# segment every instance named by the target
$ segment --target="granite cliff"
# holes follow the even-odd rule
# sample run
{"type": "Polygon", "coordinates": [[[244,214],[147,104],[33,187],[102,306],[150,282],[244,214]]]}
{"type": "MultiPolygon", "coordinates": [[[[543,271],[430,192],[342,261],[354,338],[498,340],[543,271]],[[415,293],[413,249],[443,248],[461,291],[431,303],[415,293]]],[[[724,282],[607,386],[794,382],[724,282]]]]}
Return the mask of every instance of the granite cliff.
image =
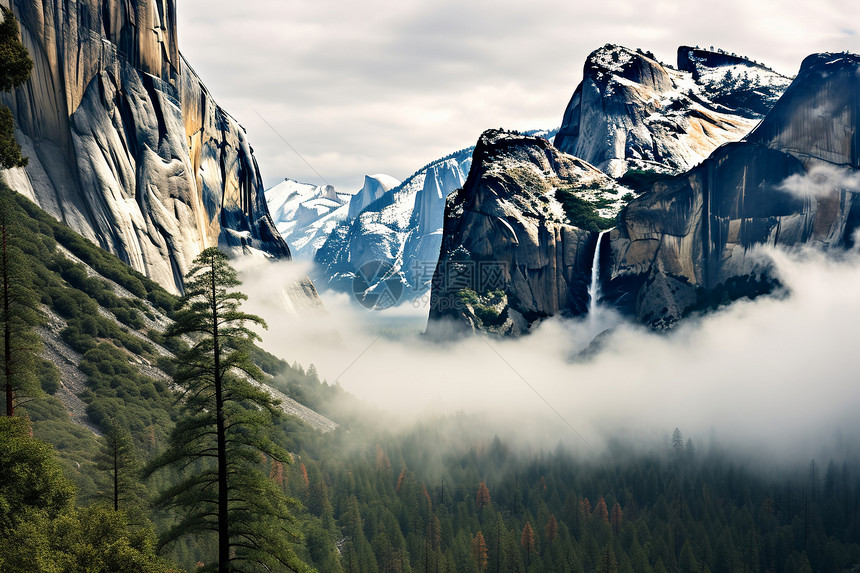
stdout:
{"type": "MultiPolygon", "coordinates": [[[[28,167],[3,172],[8,183],[81,234],[172,291],[181,291],[182,279],[192,259],[205,247],[216,245],[235,252],[254,252],[278,259],[289,258],[290,253],[268,214],[258,167],[242,126],[215,102],[196,73],[178,51],[175,0],[43,0],[11,0],[11,6],[20,22],[22,40],[34,61],[33,75],[24,86],[2,98],[16,116],[16,137],[29,159],[28,167]]],[[[310,280],[292,290],[311,305],[318,300],[310,280]]]]}
{"type": "Polygon", "coordinates": [[[860,220],[858,140],[858,119],[860,115],[860,56],[845,54],[817,54],[804,59],[797,77],[759,126],[745,140],[719,148],[703,164],[684,174],[655,183],[649,191],[630,203],[610,235],[610,250],[603,262],[606,279],[603,290],[606,299],[653,328],[669,328],[689,312],[743,296],[754,296],[768,291],[774,286],[767,260],[756,254],[755,246],[840,248],[853,245],[853,235],[860,220]]]}
{"type": "MultiPolygon", "coordinates": [[[[596,208],[605,206],[607,197],[619,196],[613,181],[586,162],[529,138],[492,131],[484,134],[475,152],[473,169],[463,189],[447,198],[441,257],[434,278],[429,332],[442,331],[444,320],[452,320],[458,329],[514,334],[525,332],[545,317],[583,315],[587,310],[587,288],[597,244],[597,230],[614,226],[603,239],[597,259],[603,302],[656,330],[670,328],[688,314],[709,309],[732,300],[771,292],[778,284],[769,263],[756,247],[794,248],[804,246],[835,249],[852,246],[860,218],[860,156],[857,123],[860,116],[860,56],[849,54],[816,54],[805,59],[796,78],[753,131],[742,140],[722,145],[700,164],[679,175],[664,174],[619,210],[612,221],[581,218],[583,200],[596,208]],[[481,265],[500,266],[502,275],[490,286],[478,275],[481,265]],[[568,189],[575,200],[559,201],[559,189],[568,189]],[[594,198],[587,194],[596,188],[602,191],[594,198]]],[[[744,113],[754,114],[752,103],[744,113]]]]}
{"type": "Polygon", "coordinates": [[[582,81],[576,89],[565,111],[561,128],[553,143],[558,149],[586,160],[613,177],[621,177],[630,169],[674,173],[686,171],[699,163],[721,144],[738,140],[751,130],[777,99],[791,80],[761,65],[740,57],[683,46],[678,49],[678,69],[663,64],[647,53],[608,44],[589,55],[584,66],[582,81]]]}
{"type": "Polygon", "coordinates": [[[540,319],[559,314],[576,315],[587,311],[591,259],[598,234],[590,230],[611,224],[614,215],[632,195],[595,167],[578,158],[559,152],[546,139],[490,129],[481,136],[473,154],[472,167],[463,188],[449,195],[446,203],[440,255],[433,279],[428,333],[445,335],[450,321],[459,329],[517,335],[527,332],[540,319]]]}

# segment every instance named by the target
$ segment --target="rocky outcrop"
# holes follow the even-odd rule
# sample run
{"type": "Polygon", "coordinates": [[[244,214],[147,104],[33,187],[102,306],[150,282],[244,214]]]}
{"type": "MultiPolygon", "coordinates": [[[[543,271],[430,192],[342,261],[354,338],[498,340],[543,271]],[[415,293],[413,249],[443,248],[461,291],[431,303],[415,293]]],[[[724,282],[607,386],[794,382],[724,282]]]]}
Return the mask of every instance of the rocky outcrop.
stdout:
{"type": "MultiPolygon", "coordinates": [[[[464,184],[472,164],[473,146],[453,153],[429,163],[411,175],[401,184],[386,193],[354,219],[348,218],[333,230],[315,257],[319,271],[315,278],[317,282],[338,290],[355,294],[357,276],[361,274],[368,284],[359,286],[366,292],[374,292],[396,282],[397,302],[426,306],[427,295],[439,257],[446,197],[464,184]],[[370,269],[385,268],[382,281],[359,271],[367,263],[370,269]]],[[[532,130],[525,134],[535,137],[552,138],[558,130],[532,130]]]]}
{"type": "Polygon", "coordinates": [[[587,291],[596,234],[573,224],[563,199],[571,195],[581,200],[580,209],[620,208],[626,191],[603,173],[580,159],[559,152],[547,140],[491,129],[482,135],[474,151],[472,168],[464,187],[449,196],[446,205],[440,257],[434,274],[428,334],[446,334],[449,321],[458,330],[477,330],[516,335],[524,333],[543,318],[555,315],[579,315],[586,312],[588,301],[587,291]]]}
{"type": "MultiPolygon", "coordinates": [[[[179,54],[174,0],[74,0],[70,2],[14,0],[11,5],[21,23],[22,40],[35,62],[32,76],[24,86],[2,98],[16,116],[16,137],[29,159],[28,167],[3,173],[8,183],[75,230],[172,291],[178,292],[192,259],[204,248],[214,245],[237,252],[255,252],[276,258],[289,258],[290,252],[270,218],[263,194],[260,174],[243,128],[214,101],[196,73],[179,54]]],[[[308,281],[304,292],[314,292],[308,281]]]]}
{"type": "Polygon", "coordinates": [[[755,255],[754,246],[796,247],[802,245],[841,247],[851,243],[860,215],[857,139],[860,95],[860,56],[821,54],[806,58],[795,81],[755,131],[744,141],[721,148],[700,166],[683,175],[659,182],[639,199],[632,201],[611,235],[609,260],[604,262],[604,296],[642,322],[658,329],[672,326],[687,313],[742,296],[752,296],[768,291],[772,284],[767,261],[755,255]]]}
{"type": "Polygon", "coordinates": [[[805,162],[819,160],[853,169],[860,167],[860,80],[860,55],[844,53],[822,53],[808,56],[802,63],[796,79],[767,116],[767,120],[757,127],[747,139],[751,143],[763,145],[792,154],[805,162]]]}
{"type": "Polygon", "coordinates": [[[663,64],[651,55],[614,45],[607,45],[592,53],[585,63],[582,82],[576,89],[564,114],[562,126],[553,143],[559,150],[580,157],[614,177],[622,177],[629,169],[675,173],[684,172],[702,161],[721,144],[739,140],[752,129],[789,83],[788,79],[765,67],[745,59],[688,47],[679,48],[679,70],[663,64]]]}

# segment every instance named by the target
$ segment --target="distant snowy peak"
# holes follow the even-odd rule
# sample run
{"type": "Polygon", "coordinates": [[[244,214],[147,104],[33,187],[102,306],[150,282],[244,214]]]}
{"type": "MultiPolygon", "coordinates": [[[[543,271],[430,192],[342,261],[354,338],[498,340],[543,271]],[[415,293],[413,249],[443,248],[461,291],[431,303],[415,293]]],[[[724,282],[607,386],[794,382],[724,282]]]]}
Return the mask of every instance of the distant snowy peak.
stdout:
{"type": "Polygon", "coordinates": [[[377,174],[375,175],[366,175],[362,189],[352,196],[349,202],[349,208],[348,215],[349,219],[353,219],[359,215],[365,208],[382,197],[387,191],[398,186],[402,183],[393,177],[383,174],[377,174]]]}
{"type": "Polygon", "coordinates": [[[585,63],[582,82],[576,89],[564,115],[562,125],[553,143],[561,151],[580,157],[613,177],[620,177],[630,169],[676,173],[685,171],[699,163],[721,144],[741,139],[773,105],[790,80],[754,62],[725,54],[683,47],[679,51],[680,70],[661,63],[649,53],[609,44],[591,53],[585,63]]]}
{"type": "Polygon", "coordinates": [[[290,247],[295,258],[300,259],[311,259],[317,249],[334,226],[346,217],[351,195],[338,193],[332,185],[317,186],[287,179],[265,192],[266,200],[278,231],[290,247]]]}
{"type": "MultiPolygon", "coordinates": [[[[353,278],[364,264],[374,261],[382,261],[391,265],[393,274],[405,285],[404,296],[414,296],[426,290],[438,257],[445,200],[446,196],[463,184],[470,169],[472,148],[467,148],[427,164],[405,180],[365,206],[358,216],[348,218],[336,227],[314,257],[319,266],[319,274],[316,278],[322,286],[344,291],[351,290],[353,278]]],[[[369,290],[376,288],[376,284],[369,284],[369,290]]]]}
{"type": "Polygon", "coordinates": [[[265,191],[266,200],[271,214],[276,223],[276,226],[281,233],[287,232],[297,224],[296,215],[301,209],[319,212],[321,216],[324,211],[330,211],[347,203],[350,196],[345,194],[338,194],[333,186],[329,185],[317,186],[311,184],[303,183],[288,178],[277,185],[265,191]]]}

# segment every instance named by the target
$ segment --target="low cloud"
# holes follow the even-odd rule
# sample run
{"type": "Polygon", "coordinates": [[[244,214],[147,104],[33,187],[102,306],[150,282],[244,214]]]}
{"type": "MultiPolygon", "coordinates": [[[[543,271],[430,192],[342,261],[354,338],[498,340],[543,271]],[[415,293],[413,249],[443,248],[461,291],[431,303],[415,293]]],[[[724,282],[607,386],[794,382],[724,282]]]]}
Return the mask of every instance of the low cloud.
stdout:
{"type": "Polygon", "coordinates": [[[778,188],[800,199],[824,197],[839,191],[860,192],[860,172],[828,164],[815,164],[807,173],[791,175],[778,188]]]}
{"type": "Polygon", "coordinates": [[[271,327],[263,339],[268,350],[292,362],[314,363],[323,378],[411,423],[423,418],[460,413],[482,417],[501,436],[519,444],[551,448],[561,442],[587,455],[592,448],[602,451],[610,438],[663,439],[676,426],[701,445],[714,438],[773,458],[807,460],[840,435],[860,436],[857,412],[860,407],[856,332],[860,317],[860,257],[856,252],[837,257],[813,251],[795,252],[767,251],[790,295],[740,301],[705,318],[688,321],[671,333],[660,335],[623,321],[601,337],[599,350],[582,354],[597,329],[593,320],[549,320],[532,335],[512,341],[473,337],[444,344],[430,343],[421,334],[427,309],[406,307],[392,313],[363,310],[343,295],[324,294],[326,312],[287,315],[270,303],[261,304],[260,290],[270,292],[282,272],[294,274],[295,262],[245,270],[245,289],[251,296],[249,309],[267,317],[271,327]]]}

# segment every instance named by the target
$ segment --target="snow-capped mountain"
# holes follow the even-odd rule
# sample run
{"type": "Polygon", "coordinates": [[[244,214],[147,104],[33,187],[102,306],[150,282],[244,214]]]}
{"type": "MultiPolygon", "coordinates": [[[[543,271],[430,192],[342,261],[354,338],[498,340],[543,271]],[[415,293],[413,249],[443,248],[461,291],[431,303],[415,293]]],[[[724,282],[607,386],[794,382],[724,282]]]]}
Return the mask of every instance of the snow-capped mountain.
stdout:
{"type": "Polygon", "coordinates": [[[786,77],[763,65],[743,57],[718,51],[682,46],[678,48],[677,59],[678,69],[692,74],[693,79],[712,103],[733,110],[736,114],[758,120],[762,119],[774,105],[791,82],[791,78],[786,77]]]}
{"type": "Polygon", "coordinates": [[[313,260],[317,251],[325,242],[333,230],[341,223],[353,220],[362,210],[382,197],[387,192],[401,183],[397,179],[386,174],[366,175],[362,188],[354,194],[338,193],[332,185],[317,186],[292,180],[287,178],[281,183],[265,191],[266,200],[278,231],[289,246],[294,256],[300,259],[313,260]]]}
{"type": "Polygon", "coordinates": [[[739,140],[754,127],[792,80],[761,65],[741,57],[682,46],[678,51],[678,69],[662,64],[650,54],[608,44],[590,54],[585,64],[582,81],[576,89],[563,117],[562,126],[553,143],[559,150],[580,157],[614,177],[621,177],[629,170],[681,173],[698,164],[723,143],[739,140]]]}
{"type": "Polygon", "coordinates": [[[860,155],[857,144],[860,112],[860,55],[827,53],[806,57],[797,76],[755,130],[742,141],[721,147],[699,166],[682,175],[665,180],[631,203],[610,236],[604,295],[618,307],[653,328],[669,328],[687,314],[727,300],[769,292],[775,282],[766,260],[755,255],[755,245],[795,248],[806,245],[834,249],[853,246],[860,218],[860,196],[857,192],[860,179],[860,155]]]}
{"type": "Polygon", "coordinates": [[[374,175],[366,175],[363,186],[358,192],[351,197],[349,203],[348,218],[351,220],[355,219],[361,212],[371,204],[378,200],[388,191],[393,188],[398,186],[401,182],[393,177],[383,174],[378,174],[374,175]]]}
{"type": "MultiPolygon", "coordinates": [[[[447,196],[464,184],[471,167],[473,147],[469,147],[427,164],[374,202],[366,206],[361,214],[354,218],[348,217],[334,229],[314,258],[319,267],[315,279],[323,286],[346,292],[354,292],[354,278],[363,266],[374,261],[381,262],[386,270],[382,278],[368,281],[367,291],[372,291],[393,280],[399,283],[402,293],[399,302],[413,301],[428,291],[439,256],[441,242],[445,200],[447,196]]],[[[529,131],[525,133],[531,137],[552,138],[558,129],[529,131]]]]}
{"type": "Polygon", "coordinates": [[[349,217],[337,226],[316,254],[315,259],[319,266],[316,278],[321,286],[352,293],[354,277],[366,263],[380,261],[391,266],[386,281],[394,277],[404,286],[404,296],[417,296],[427,291],[438,256],[445,196],[463,184],[471,164],[471,147],[428,164],[396,186],[366,205],[355,218],[349,217]]]}
{"type": "Polygon", "coordinates": [[[347,218],[351,195],[337,192],[332,185],[316,186],[288,179],[265,191],[266,200],[278,231],[287,243],[296,259],[312,260],[317,249],[322,246],[330,232],[342,221],[347,218]]]}

